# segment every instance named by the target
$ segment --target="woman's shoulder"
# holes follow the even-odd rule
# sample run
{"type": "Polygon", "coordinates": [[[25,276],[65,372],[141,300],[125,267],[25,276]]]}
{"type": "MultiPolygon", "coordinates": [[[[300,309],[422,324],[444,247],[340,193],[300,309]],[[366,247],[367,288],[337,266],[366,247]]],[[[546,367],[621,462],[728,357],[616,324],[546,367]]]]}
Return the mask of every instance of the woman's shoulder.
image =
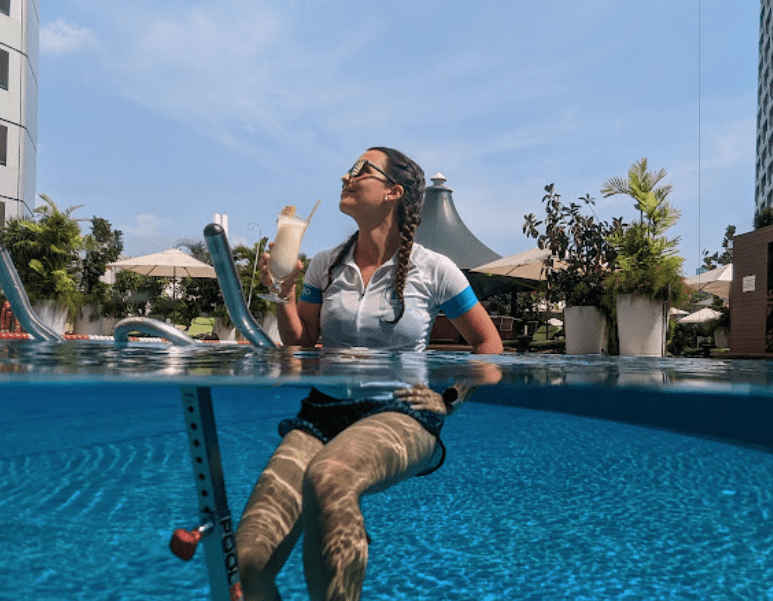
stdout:
{"type": "Polygon", "coordinates": [[[345,243],[341,243],[333,247],[320,251],[313,256],[312,259],[313,262],[327,266],[333,263],[333,262],[338,255],[342,248],[345,243]]]}
{"type": "Polygon", "coordinates": [[[429,249],[420,244],[415,242],[412,249],[411,258],[414,263],[424,268],[440,267],[441,268],[456,268],[455,264],[450,258],[443,254],[429,249]]]}

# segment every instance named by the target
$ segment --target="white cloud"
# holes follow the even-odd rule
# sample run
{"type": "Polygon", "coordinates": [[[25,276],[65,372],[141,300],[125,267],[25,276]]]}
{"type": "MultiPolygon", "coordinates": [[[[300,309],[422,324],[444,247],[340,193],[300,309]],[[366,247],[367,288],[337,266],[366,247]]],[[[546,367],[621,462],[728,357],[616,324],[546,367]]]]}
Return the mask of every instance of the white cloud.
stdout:
{"type": "Polygon", "coordinates": [[[120,224],[115,228],[123,232],[124,245],[126,254],[134,256],[156,252],[172,247],[181,240],[173,219],[161,217],[153,214],[140,214],[134,216],[134,224],[120,224]]]}
{"type": "Polygon", "coordinates": [[[87,28],[77,26],[67,22],[63,19],[59,18],[42,26],[40,30],[40,50],[42,54],[58,55],[71,54],[92,46],[96,45],[96,38],[91,30],[87,28]]]}
{"type": "Polygon", "coordinates": [[[163,227],[168,224],[168,220],[163,219],[155,215],[149,214],[141,214],[135,216],[135,224],[131,226],[123,226],[121,230],[136,237],[149,237],[158,235],[163,227]]]}

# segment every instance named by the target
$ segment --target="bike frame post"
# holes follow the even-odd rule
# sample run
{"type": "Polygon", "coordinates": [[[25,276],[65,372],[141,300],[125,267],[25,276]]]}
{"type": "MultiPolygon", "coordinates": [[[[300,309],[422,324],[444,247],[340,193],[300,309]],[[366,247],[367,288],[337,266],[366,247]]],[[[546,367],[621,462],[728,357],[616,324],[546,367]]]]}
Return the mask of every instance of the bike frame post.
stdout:
{"type": "Polygon", "coordinates": [[[181,390],[186,427],[196,487],[201,525],[211,524],[201,539],[204,548],[213,601],[239,601],[243,599],[239,577],[235,538],[235,529],[228,506],[212,401],[211,389],[207,387],[182,386],[181,390]]]}

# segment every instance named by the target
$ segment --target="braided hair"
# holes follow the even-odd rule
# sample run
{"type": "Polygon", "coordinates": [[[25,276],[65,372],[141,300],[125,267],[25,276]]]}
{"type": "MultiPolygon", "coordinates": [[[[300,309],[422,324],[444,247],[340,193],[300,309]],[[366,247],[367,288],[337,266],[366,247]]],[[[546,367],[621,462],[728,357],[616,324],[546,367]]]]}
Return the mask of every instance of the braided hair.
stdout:
{"type": "MultiPolygon", "coordinates": [[[[421,222],[421,210],[423,205],[425,184],[424,173],[420,166],[401,152],[394,149],[383,147],[373,147],[368,149],[382,152],[387,158],[385,169],[386,173],[402,186],[404,191],[397,209],[397,222],[400,235],[400,245],[398,251],[398,264],[395,275],[395,294],[399,302],[399,308],[396,318],[388,323],[397,323],[403,315],[405,310],[404,291],[410,267],[410,258],[416,230],[421,222]]],[[[333,280],[333,272],[338,268],[357,240],[359,232],[357,231],[342,245],[335,259],[328,269],[328,283],[325,290],[333,280]]]]}

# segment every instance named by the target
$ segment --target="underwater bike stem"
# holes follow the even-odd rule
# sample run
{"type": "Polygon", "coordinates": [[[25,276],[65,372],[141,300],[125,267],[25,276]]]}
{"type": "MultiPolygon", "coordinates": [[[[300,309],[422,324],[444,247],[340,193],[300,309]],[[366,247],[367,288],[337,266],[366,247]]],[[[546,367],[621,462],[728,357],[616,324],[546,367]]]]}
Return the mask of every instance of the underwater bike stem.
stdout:
{"type": "MultiPolygon", "coordinates": [[[[199,507],[199,526],[189,530],[178,528],[174,532],[169,546],[173,553],[185,561],[191,559],[200,540],[204,547],[212,596],[215,601],[237,601],[243,599],[239,577],[235,540],[235,529],[228,506],[210,387],[183,386],[182,391],[183,407],[199,507]]],[[[249,312],[224,229],[219,224],[209,224],[204,230],[205,239],[229,315],[237,328],[254,346],[275,347],[275,343],[266,335],[249,312]]]]}

